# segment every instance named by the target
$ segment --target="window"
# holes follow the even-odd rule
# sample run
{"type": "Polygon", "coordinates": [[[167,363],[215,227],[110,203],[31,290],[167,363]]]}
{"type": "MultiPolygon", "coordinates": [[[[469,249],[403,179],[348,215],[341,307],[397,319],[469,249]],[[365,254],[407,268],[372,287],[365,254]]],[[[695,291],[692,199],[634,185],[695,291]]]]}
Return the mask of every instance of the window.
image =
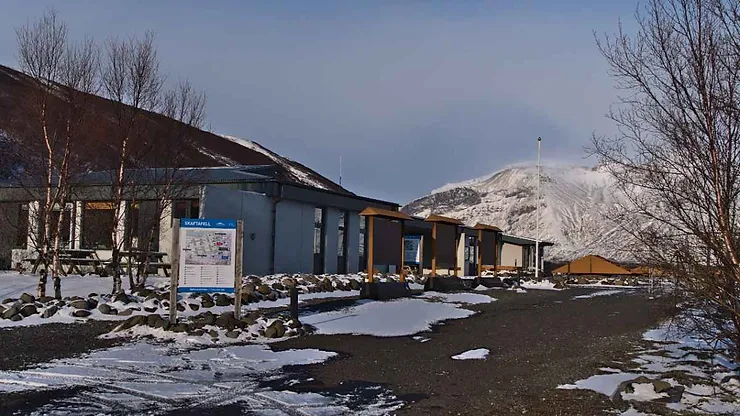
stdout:
{"type": "Polygon", "coordinates": [[[172,202],[172,219],[189,218],[199,218],[199,200],[178,200],[172,202]]]}
{"type": "Polygon", "coordinates": [[[366,240],[366,231],[367,217],[363,216],[360,216],[359,244],[358,250],[359,256],[359,270],[365,270],[366,268],[365,248],[366,240]]]}
{"type": "Polygon", "coordinates": [[[14,248],[26,248],[28,240],[29,224],[29,212],[27,204],[22,204],[18,212],[16,236],[14,244],[14,248]]]}
{"type": "Polygon", "coordinates": [[[324,272],[325,230],[325,226],[324,222],[325,212],[324,208],[320,208],[316,207],[314,211],[314,243],[313,247],[314,259],[314,274],[323,274],[324,272]]]}
{"type": "Polygon", "coordinates": [[[338,228],[338,244],[337,273],[342,274],[347,274],[347,259],[346,255],[347,249],[347,243],[346,234],[348,217],[348,213],[344,211],[339,213],[338,228]]]}
{"type": "Polygon", "coordinates": [[[113,249],[112,233],[115,223],[115,215],[114,204],[110,202],[89,202],[85,204],[83,214],[82,239],[82,244],[84,248],[93,249],[113,249]]]}

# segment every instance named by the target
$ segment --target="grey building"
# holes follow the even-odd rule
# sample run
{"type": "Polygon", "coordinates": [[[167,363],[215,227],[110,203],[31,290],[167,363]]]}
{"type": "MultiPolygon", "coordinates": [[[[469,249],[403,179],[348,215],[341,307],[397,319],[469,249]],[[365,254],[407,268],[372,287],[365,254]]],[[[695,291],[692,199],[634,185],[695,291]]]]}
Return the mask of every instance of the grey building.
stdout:
{"type": "MultiPolygon", "coordinates": [[[[244,273],[260,275],[276,273],[351,273],[359,271],[362,263],[364,234],[359,213],[368,206],[398,211],[399,204],[344,193],[284,182],[277,179],[272,167],[267,165],[211,168],[192,168],[176,170],[152,169],[133,170],[127,173],[125,199],[119,211],[126,217],[119,232],[126,249],[140,247],[147,241],[149,250],[172,251],[172,221],[181,218],[213,218],[242,219],[244,224],[244,273]]],[[[65,249],[94,249],[102,259],[111,254],[113,237],[111,231],[115,221],[111,172],[95,172],[76,178],[70,201],[63,207],[55,206],[52,218],[62,217],[63,224],[60,236],[65,249]]],[[[41,188],[7,182],[0,184],[0,269],[12,266],[12,252],[35,252],[43,226],[40,208],[41,188]]]]}

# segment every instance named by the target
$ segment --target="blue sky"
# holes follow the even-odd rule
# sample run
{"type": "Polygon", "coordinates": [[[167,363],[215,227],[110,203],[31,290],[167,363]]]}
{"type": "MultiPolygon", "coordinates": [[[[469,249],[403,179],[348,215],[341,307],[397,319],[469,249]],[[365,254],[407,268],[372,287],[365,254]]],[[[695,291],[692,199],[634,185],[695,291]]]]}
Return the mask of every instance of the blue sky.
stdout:
{"type": "Polygon", "coordinates": [[[543,155],[546,160],[590,164],[582,152],[593,132],[604,134],[615,130],[605,116],[617,93],[594,42],[593,33],[613,33],[620,18],[630,25],[637,2],[625,1],[603,5],[599,2],[501,1],[497,2],[387,1],[286,2],[196,1],[32,1],[4,0],[0,24],[0,64],[16,66],[14,28],[41,15],[48,6],[56,8],[75,36],[91,35],[100,41],[111,35],[127,36],[155,30],[162,66],[172,79],[187,77],[208,95],[208,128],[214,132],[252,139],[281,154],[302,162],[337,181],[340,154],[344,160],[343,184],[354,192],[404,203],[442,185],[488,174],[512,163],[535,160],[537,136],[543,136],[543,155]]]}

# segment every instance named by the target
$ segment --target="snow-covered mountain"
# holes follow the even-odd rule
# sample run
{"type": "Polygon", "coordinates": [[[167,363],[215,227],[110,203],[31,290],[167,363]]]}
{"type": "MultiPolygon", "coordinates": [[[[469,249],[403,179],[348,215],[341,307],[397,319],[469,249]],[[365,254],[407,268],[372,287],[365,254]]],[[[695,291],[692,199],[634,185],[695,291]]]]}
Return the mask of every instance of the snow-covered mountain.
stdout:
{"type": "MultiPolygon", "coordinates": [[[[632,240],[629,235],[610,220],[608,213],[622,195],[614,190],[612,177],[603,169],[569,165],[550,165],[541,167],[541,205],[540,216],[541,238],[556,244],[545,252],[548,258],[554,260],[567,260],[587,254],[597,254],[617,260],[627,260],[631,258],[627,246],[632,240]]],[[[499,226],[507,234],[532,238],[536,237],[536,189],[537,167],[530,165],[516,165],[477,179],[443,186],[427,196],[408,203],[402,210],[412,215],[425,216],[431,213],[459,218],[470,226],[478,222],[499,226]]]]}

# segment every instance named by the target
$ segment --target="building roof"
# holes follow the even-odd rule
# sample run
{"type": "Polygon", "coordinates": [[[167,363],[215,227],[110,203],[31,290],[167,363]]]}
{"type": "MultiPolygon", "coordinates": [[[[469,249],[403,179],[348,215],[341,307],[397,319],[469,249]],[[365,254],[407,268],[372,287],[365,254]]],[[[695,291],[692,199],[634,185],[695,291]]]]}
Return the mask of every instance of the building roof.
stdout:
{"type": "Polygon", "coordinates": [[[429,222],[433,222],[449,224],[454,225],[462,225],[463,223],[459,220],[454,218],[431,214],[425,218],[425,221],[429,222]]]}
{"type": "Polygon", "coordinates": [[[587,255],[587,256],[580,258],[553,270],[552,273],[557,274],[582,275],[631,275],[632,273],[628,270],[598,255],[587,255]]]}
{"type": "MultiPolygon", "coordinates": [[[[516,245],[525,246],[536,245],[536,240],[528,238],[513,236],[505,234],[502,234],[502,240],[504,243],[508,243],[516,245]]],[[[555,244],[552,242],[540,240],[538,244],[542,247],[552,246],[555,244]]]]}
{"type": "Polygon", "coordinates": [[[491,231],[495,232],[499,232],[503,231],[500,228],[486,224],[478,223],[473,227],[472,226],[473,229],[478,230],[491,231]]]}
{"type": "Polygon", "coordinates": [[[383,209],[381,208],[369,207],[360,212],[360,216],[372,217],[376,217],[395,220],[411,220],[412,218],[408,215],[402,212],[383,209]]]}

